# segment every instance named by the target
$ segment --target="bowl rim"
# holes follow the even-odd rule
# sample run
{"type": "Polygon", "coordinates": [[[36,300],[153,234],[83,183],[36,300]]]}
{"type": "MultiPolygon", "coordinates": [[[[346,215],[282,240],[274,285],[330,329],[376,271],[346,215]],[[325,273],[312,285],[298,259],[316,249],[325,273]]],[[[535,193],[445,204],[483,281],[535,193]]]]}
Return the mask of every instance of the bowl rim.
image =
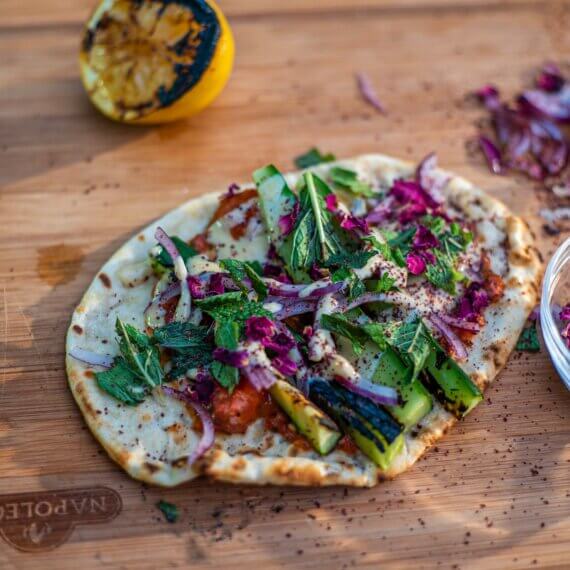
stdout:
{"type": "Polygon", "coordinates": [[[546,271],[543,279],[540,306],[540,322],[545,342],[554,364],[567,388],[570,390],[570,369],[562,371],[559,368],[562,362],[570,360],[570,352],[563,341],[551,311],[551,301],[557,282],[558,273],[561,268],[561,259],[570,252],[570,237],[568,237],[557,249],[547,265],[546,271]],[[549,346],[552,342],[554,346],[549,346]],[[553,349],[556,354],[552,354],[553,349]]]}

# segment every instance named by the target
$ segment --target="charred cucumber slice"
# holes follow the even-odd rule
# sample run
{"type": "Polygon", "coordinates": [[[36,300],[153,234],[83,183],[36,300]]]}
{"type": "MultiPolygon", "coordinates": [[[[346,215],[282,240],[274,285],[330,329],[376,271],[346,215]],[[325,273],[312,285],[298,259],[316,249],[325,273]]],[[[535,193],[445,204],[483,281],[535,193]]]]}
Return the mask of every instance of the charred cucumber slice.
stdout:
{"type": "Polygon", "coordinates": [[[413,427],[426,415],[431,411],[433,404],[431,396],[422,384],[417,380],[410,384],[406,379],[410,377],[411,371],[403,363],[399,357],[389,346],[381,357],[378,366],[374,372],[373,381],[397,389],[402,400],[402,404],[395,406],[386,406],[386,408],[393,417],[407,429],[413,427]]]}
{"type": "Polygon", "coordinates": [[[350,435],[359,449],[377,465],[384,470],[388,469],[394,458],[403,448],[404,441],[402,433],[403,428],[398,424],[383,410],[368,400],[319,378],[314,378],[309,381],[309,395],[316,405],[323,409],[336,420],[343,430],[350,435]]]}
{"type": "Polygon", "coordinates": [[[425,368],[421,376],[422,381],[428,389],[450,413],[454,414],[457,418],[461,418],[468,414],[483,398],[482,393],[457,363],[452,358],[448,357],[444,350],[434,342],[434,348],[427,359],[425,368]]]}
{"type": "Polygon", "coordinates": [[[297,428],[309,441],[315,450],[322,455],[326,455],[333,449],[342,435],[333,421],[311,402],[296,388],[284,380],[278,380],[270,389],[270,393],[273,398],[290,418],[297,428]]]}

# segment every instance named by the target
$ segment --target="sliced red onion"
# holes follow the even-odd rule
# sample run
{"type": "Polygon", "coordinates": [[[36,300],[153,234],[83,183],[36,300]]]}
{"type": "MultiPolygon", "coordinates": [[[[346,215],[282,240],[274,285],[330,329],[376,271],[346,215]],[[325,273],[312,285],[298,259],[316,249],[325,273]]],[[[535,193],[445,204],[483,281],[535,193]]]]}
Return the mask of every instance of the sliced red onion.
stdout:
{"type": "Polygon", "coordinates": [[[183,260],[175,244],[164,230],[160,226],[156,229],[154,237],[164,248],[170,256],[174,265],[176,275],[181,281],[187,278],[187,270],[183,260]]]}
{"type": "Polygon", "coordinates": [[[351,381],[345,378],[335,375],[334,380],[350,391],[354,393],[369,399],[378,404],[389,405],[398,405],[399,402],[398,393],[394,388],[374,383],[361,378],[357,383],[351,381]]]}
{"type": "Polygon", "coordinates": [[[483,152],[488,164],[491,171],[495,174],[501,174],[503,170],[502,165],[500,152],[493,142],[486,137],[480,135],[479,140],[479,145],[483,152]]]}
{"type": "Polygon", "coordinates": [[[202,436],[197,446],[192,452],[188,458],[188,464],[191,465],[202,456],[213,446],[215,439],[215,430],[212,418],[208,412],[198,402],[194,400],[194,396],[188,391],[180,391],[168,386],[163,386],[162,389],[164,393],[180,400],[192,407],[200,419],[203,427],[203,431],[202,436]]]}
{"type": "Polygon", "coordinates": [[[520,102],[525,108],[530,109],[535,113],[560,122],[566,122],[570,120],[570,84],[566,84],[557,92],[547,92],[537,89],[527,90],[523,92],[520,98],[520,102]]]}
{"type": "Polygon", "coordinates": [[[359,72],[356,76],[358,88],[363,99],[379,112],[383,114],[387,113],[385,108],[379,99],[371,82],[369,78],[365,73],[359,72]]]}
{"type": "Polygon", "coordinates": [[[111,368],[113,365],[114,357],[107,355],[92,352],[78,347],[73,347],[68,354],[75,359],[84,363],[95,366],[99,366],[105,368],[111,368]]]}
{"type": "Polygon", "coordinates": [[[406,294],[395,292],[388,293],[365,293],[349,303],[345,300],[339,304],[339,311],[344,312],[348,311],[363,304],[381,301],[405,307],[412,310],[417,308],[413,298],[406,294]]]}
{"type": "MultiPolygon", "coordinates": [[[[167,301],[179,295],[181,289],[179,281],[176,281],[160,291],[161,281],[158,281],[155,294],[151,302],[147,306],[144,311],[145,323],[149,326],[155,328],[164,324],[164,317],[166,312],[162,306],[167,301]]],[[[164,277],[167,281],[169,278],[166,273],[164,277]]]]}
{"type": "Polygon", "coordinates": [[[174,317],[174,321],[179,322],[185,322],[189,319],[191,312],[191,298],[190,287],[187,279],[186,278],[180,281],[181,290],[180,295],[180,299],[176,308],[174,317]]]}
{"type": "Polygon", "coordinates": [[[289,317],[301,314],[313,312],[316,310],[316,301],[308,299],[304,300],[292,299],[287,299],[275,297],[268,297],[265,301],[264,306],[268,305],[277,304],[281,306],[281,308],[274,312],[274,317],[280,321],[289,317]]]}
{"type": "Polygon", "coordinates": [[[434,314],[431,314],[428,318],[433,325],[446,340],[449,344],[455,356],[459,360],[466,359],[468,355],[465,347],[460,339],[453,331],[441,318],[434,314]]]}
{"type": "Polygon", "coordinates": [[[459,329],[467,331],[476,333],[480,331],[480,325],[475,322],[471,322],[464,319],[459,318],[448,315],[441,315],[441,319],[447,324],[459,329]]]}
{"type": "Polygon", "coordinates": [[[343,282],[334,283],[327,279],[316,281],[309,285],[305,284],[286,284],[270,278],[264,278],[263,280],[269,289],[269,293],[278,297],[297,298],[312,299],[321,297],[329,293],[333,293],[341,290],[344,285],[343,282]]]}
{"type": "Polygon", "coordinates": [[[266,390],[270,388],[277,380],[277,376],[269,367],[258,365],[246,366],[242,371],[245,376],[257,391],[266,390]]]}
{"type": "Polygon", "coordinates": [[[425,157],[419,164],[416,170],[416,180],[431,197],[436,202],[441,204],[444,200],[444,197],[441,192],[444,187],[449,183],[451,177],[437,173],[437,155],[433,152],[425,157]]]}

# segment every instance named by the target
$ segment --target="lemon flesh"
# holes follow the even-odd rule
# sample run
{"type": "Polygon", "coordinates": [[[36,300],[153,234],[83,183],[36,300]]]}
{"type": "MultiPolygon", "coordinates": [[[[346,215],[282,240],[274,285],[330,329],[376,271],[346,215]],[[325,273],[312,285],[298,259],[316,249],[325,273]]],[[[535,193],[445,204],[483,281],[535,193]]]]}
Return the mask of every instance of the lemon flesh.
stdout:
{"type": "Polygon", "coordinates": [[[201,0],[156,1],[152,0],[102,0],[85,27],[80,55],[81,76],[86,90],[93,104],[109,118],[123,122],[154,123],[171,121],[190,116],[207,106],[222,90],[229,78],[233,64],[234,46],[231,31],[222,13],[214,3],[201,0]]]}

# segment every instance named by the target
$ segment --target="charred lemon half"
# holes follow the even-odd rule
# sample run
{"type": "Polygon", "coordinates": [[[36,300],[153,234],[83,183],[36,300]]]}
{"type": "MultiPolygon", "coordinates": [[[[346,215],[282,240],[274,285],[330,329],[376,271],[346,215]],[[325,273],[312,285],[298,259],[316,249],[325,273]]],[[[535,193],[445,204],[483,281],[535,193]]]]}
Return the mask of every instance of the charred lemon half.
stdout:
{"type": "Polygon", "coordinates": [[[103,0],[95,10],[85,27],[80,51],[80,68],[82,81],[92,103],[106,116],[117,121],[132,123],[159,123],[173,121],[193,115],[209,105],[220,93],[229,79],[234,59],[234,41],[229,25],[219,8],[211,0],[103,0]]]}

